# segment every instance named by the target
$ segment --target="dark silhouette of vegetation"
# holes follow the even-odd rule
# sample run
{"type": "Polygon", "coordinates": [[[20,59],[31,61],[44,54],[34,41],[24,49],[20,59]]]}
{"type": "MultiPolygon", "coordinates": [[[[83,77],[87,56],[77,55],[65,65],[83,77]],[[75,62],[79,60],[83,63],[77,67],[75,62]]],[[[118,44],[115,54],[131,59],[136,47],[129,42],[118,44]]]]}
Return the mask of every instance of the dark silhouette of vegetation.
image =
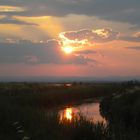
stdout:
{"type": "Polygon", "coordinates": [[[140,98],[138,90],[133,92],[133,94],[129,93],[136,85],[138,88],[139,84],[130,86],[130,84],[124,83],[86,84],[80,84],[73,85],[69,87],[63,85],[59,86],[42,83],[1,83],[0,86],[0,140],[25,140],[29,139],[34,140],[94,140],[139,140],[139,126],[140,110],[139,112],[140,104],[140,98]],[[108,120],[108,124],[99,123],[95,124],[92,123],[82,116],[77,117],[73,118],[71,122],[67,120],[60,122],[59,117],[57,111],[53,113],[50,113],[50,109],[54,108],[56,109],[64,105],[69,104],[74,104],[85,99],[93,98],[102,98],[105,97],[105,98],[101,103],[101,111],[104,117],[108,120]]]}
{"type": "MultiPolygon", "coordinates": [[[[112,137],[116,137],[116,139],[132,140],[139,140],[140,138],[140,87],[136,86],[131,89],[127,90],[124,92],[120,94],[115,94],[112,96],[105,98],[102,101],[100,105],[101,109],[102,116],[104,116],[108,122],[109,130],[111,134],[112,137]]],[[[130,86],[130,83],[129,84],[130,86]]]]}
{"type": "Polygon", "coordinates": [[[120,84],[102,84],[82,85],[74,85],[70,87],[68,87],[61,85],[54,85],[42,83],[1,83],[0,86],[0,94],[6,96],[7,96],[12,99],[16,103],[19,105],[24,106],[22,105],[29,106],[33,106],[49,108],[56,107],[59,105],[72,104],[78,101],[85,99],[92,98],[96,98],[106,96],[108,96],[114,92],[119,90],[120,91],[124,90],[124,86],[123,86],[120,84]]]}

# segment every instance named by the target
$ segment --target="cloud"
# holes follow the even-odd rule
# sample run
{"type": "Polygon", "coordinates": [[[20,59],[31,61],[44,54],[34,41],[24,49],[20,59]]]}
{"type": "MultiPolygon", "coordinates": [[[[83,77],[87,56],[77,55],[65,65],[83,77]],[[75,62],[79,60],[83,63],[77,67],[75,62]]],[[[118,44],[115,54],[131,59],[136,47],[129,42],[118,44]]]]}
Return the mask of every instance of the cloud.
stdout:
{"type": "Polygon", "coordinates": [[[122,36],[124,37],[120,37],[119,39],[125,41],[136,42],[140,42],[140,37],[127,36],[122,36]]]}
{"type": "Polygon", "coordinates": [[[135,34],[128,36],[121,36],[119,39],[121,40],[133,42],[140,42],[140,32],[136,32],[135,34]]]}
{"type": "Polygon", "coordinates": [[[125,48],[129,49],[136,50],[140,51],[140,46],[130,46],[125,48]]]}
{"type": "Polygon", "coordinates": [[[94,16],[104,19],[109,20],[124,22],[130,23],[136,25],[134,24],[140,25],[140,20],[139,16],[140,10],[140,1],[138,0],[109,0],[107,1],[99,0],[53,0],[28,0],[7,0],[1,0],[0,3],[2,5],[18,6],[26,9],[23,11],[18,12],[16,11],[9,12],[8,14],[16,15],[29,16],[41,16],[45,15],[56,16],[65,16],[71,14],[83,15],[94,16]]]}
{"type": "Polygon", "coordinates": [[[114,31],[113,30],[108,28],[103,28],[105,29],[95,29],[97,30],[84,29],[76,31],[69,31],[60,33],[59,36],[60,40],[62,40],[62,45],[64,46],[69,45],[75,47],[77,47],[82,46],[80,47],[88,46],[92,46],[96,43],[102,43],[112,41],[117,39],[119,34],[118,32],[114,31]]]}
{"type": "Polygon", "coordinates": [[[140,23],[139,25],[135,24],[136,25],[132,25],[132,26],[128,28],[133,31],[134,30],[139,30],[140,28],[140,23]]]}
{"type": "Polygon", "coordinates": [[[22,12],[26,10],[27,9],[22,8],[24,7],[12,6],[0,5],[0,13],[3,13],[1,14],[5,13],[18,12],[22,12]]]}
{"type": "Polygon", "coordinates": [[[0,19],[0,24],[10,24],[23,25],[29,25],[38,26],[38,24],[32,23],[27,22],[23,21],[17,19],[12,17],[7,16],[5,17],[0,19]]]}
{"type": "Polygon", "coordinates": [[[0,43],[0,63],[17,63],[36,64],[74,64],[85,65],[89,63],[96,63],[98,62],[82,55],[77,55],[73,54],[67,55],[62,52],[61,48],[56,40],[51,40],[46,43],[35,43],[28,41],[24,40],[26,41],[20,41],[16,43],[0,43]]]}
{"type": "Polygon", "coordinates": [[[81,51],[77,51],[74,53],[79,54],[94,54],[99,53],[97,51],[89,50],[85,50],[81,51]]]}

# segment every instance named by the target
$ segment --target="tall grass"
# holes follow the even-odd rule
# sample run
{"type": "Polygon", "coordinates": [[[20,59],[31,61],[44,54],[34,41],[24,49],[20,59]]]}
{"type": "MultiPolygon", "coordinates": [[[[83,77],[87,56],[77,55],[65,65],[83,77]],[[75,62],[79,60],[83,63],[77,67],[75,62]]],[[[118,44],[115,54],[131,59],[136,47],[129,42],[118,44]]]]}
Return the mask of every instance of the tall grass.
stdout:
{"type": "Polygon", "coordinates": [[[78,118],[74,118],[71,122],[67,120],[60,122],[58,112],[51,113],[47,110],[49,109],[60,106],[60,105],[71,104],[83,99],[99,97],[112,95],[112,93],[116,92],[120,92],[125,90],[127,86],[123,86],[120,84],[108,84],[86,85],[78,85],[70,87],[64,87],[66,86],[59,87],[49,86],[46,84],[36,84],[18,83],[10,84],[12,83],[7,84],[3,83],[4,84],[0,84],[0,140],[21,140],[24,138],[29,138],[33,140],[125,140],[129,139],[133,137],[134,140],[138,140],[136,133],[131,132],[132,128],[127,131],[126,132],[124,127],[119,125],[105,125],[102,123],[93,124],[85,118],[80,115],[78,118]]]}

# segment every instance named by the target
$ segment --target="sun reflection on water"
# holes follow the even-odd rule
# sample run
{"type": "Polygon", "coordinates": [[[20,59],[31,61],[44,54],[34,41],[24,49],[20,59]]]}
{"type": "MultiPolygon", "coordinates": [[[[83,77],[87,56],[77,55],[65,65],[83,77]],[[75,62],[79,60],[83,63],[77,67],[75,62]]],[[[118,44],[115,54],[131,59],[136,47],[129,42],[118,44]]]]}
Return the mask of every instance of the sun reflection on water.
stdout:
{"type": "Polygon", "coordinates": [[[71,121],[73,117],[73,113],[74,115],[73,110],[73,109],[69,107],[70,108],[66,108],[63,112],[60,113],[60,121],[66,120],[71,121]]]}
{"type": "Polygon", "coordinates": [[[66,119],[71,121],[72,119],[72,108],[66,108],[65,113],[65,117],[66,119]]]}
{"type": "Polygon", "coordinates": [[[60,122],[66,122],[64,121],[72,122],[72,120],[77,119],[81,119],[79,118],[80,116],[78,115],[82,115],[86,119],[94,123],[96,123],[101,122],[106,123],[106,121],[101,115],[99,109],[100,111],[99,107],[99,103],[91,103],[87,104],[84,104],[79,106],[73,107],[68,107],[64,109],[59,112],[60,120],[60,122]]]}

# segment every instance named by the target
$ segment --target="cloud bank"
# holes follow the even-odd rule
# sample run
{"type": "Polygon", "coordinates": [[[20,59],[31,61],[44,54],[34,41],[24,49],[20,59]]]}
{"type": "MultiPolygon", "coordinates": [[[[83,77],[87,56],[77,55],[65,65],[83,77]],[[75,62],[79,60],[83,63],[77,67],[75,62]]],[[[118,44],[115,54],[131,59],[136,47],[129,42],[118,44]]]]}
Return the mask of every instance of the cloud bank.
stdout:
{"type": "Polygon", "coordinates": [[[50,41],[46,42],[48,43],[35,43],[28,41],[20,41],[17,43],[0,43],[0,62],[1,64],[8,63],[8,64],[17,63],[36,64],[74,64],[85,65],[89,63],[97,63],[96,61],[82,55],[74,55],[76,54],[67,55],[62,52],[61,47],[60,47],[58,42],[54,40],[50,41]]]}
{"type": "Polygon", "coordinates": [[[66,38],[70,40],[78,40],[76,41],[86,40],[91,43],[100,42],[106,42],[111,41],[117,39],[117,38],[119,34],[118,32],[114,31],[111,29],[107,28],[103,28],[103,29],[92,30],[88,29],[84,29],[76,31],[71,31],[60,33],[60,35],[59,36],[63,38],[66,38]]]}
{"type": "Polygon", "coordinates": [[[120,37],[120,41],[121,40],[132,42],[140,42],[140,32],[136,32],[135,34],[127,36],[124,36],[120,37]]]}
{"type": "Polygon", "coordinates": [[[94,16],[107,20],[117,21],[130,23],[134,25],[140,25],[140,20],[139,16],[140,10],[140,1],[138,0],[107,0],[109,1],[101,0],[53,0],[27,0],[0,0],[0,4],[3,5],[14,6],[12,11],[10,10],[1,10],[1,14],[17,15],[26,16],[42,16],[46,15],[51,16],[59,16],[63,17],[70,14],[85,15],[90,16],[94,16]],[[17,6],[17,11],[15,7],[15,6],[17,6]]]}
{"type": "Polygon", "coordinates": [[[125,48],[130,49],[140,51],[140,46],[130,46],[125,48]]]}
{"type": "Polygon", "coordinates": [[[19,20],[15,18],[8,16],[4,17],[0,19],[0,24],[10,24],[23,25],[29,25],[38,26],[38,24],[32,23],[27,22],[19,20]]]}

